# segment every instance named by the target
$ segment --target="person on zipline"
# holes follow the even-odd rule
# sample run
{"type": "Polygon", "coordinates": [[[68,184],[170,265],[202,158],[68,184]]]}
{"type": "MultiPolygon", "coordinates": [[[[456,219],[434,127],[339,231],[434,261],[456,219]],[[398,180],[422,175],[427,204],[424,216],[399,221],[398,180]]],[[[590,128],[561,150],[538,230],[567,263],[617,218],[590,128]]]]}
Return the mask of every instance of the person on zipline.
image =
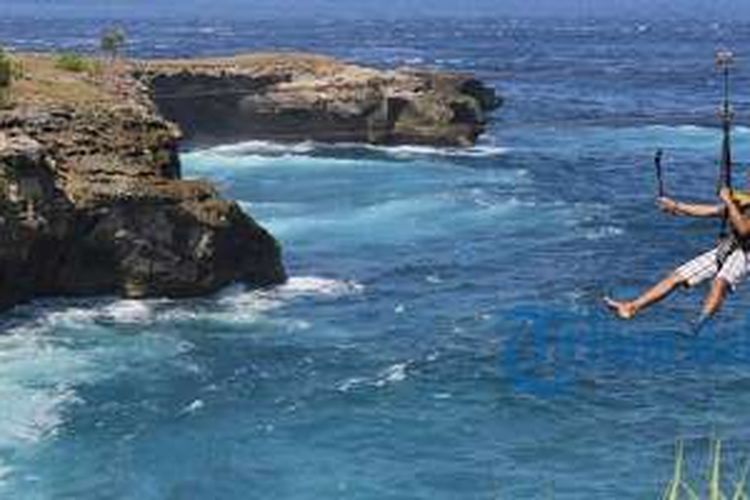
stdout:
{"type": "Polygon", "coordinates": [[[679,286],[692,287],[709,279],[713,279],[710,291],[706,297],[701,314],[696,324],[697,329],[714,315],[721,307],[729,291],[734,291],[746,276],[750,265],[750,216],[743,215],[743,210],[750,209],[750,197],[735,198],[729,188],[724,188],[719,192],[722,203],[714,205],[680,203],[668,197],[659,197],[658,202],[660,208],[667,213],[696,217],[722,217],[726,214],[732,227],[730,234],[713,249],[676,268],[669,276],[632,301],[619,301],[605,296],[605,303],[622,319],[631,319],[643,309],[663,299],[679,286]]]}

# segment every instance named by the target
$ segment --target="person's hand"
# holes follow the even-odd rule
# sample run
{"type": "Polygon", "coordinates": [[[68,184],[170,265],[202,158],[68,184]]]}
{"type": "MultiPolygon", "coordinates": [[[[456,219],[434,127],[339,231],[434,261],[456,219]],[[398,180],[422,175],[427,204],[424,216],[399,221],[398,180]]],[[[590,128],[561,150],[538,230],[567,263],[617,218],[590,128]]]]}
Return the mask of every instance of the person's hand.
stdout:
{"type": "Polygon", "coordinates": [[[731,189],[727,187],[722,187],[719,193],[720,198],[723,202],[728,205],[732,204],[734,202],[731,189]]]}
{"type": "Polygon", "coordinates": [[[674,200],[665,196],[657,198],[657,204],[661,210],[665,212],[673,215],[677,215],[679,213],[678,208],[678,203],[674,200]]]}

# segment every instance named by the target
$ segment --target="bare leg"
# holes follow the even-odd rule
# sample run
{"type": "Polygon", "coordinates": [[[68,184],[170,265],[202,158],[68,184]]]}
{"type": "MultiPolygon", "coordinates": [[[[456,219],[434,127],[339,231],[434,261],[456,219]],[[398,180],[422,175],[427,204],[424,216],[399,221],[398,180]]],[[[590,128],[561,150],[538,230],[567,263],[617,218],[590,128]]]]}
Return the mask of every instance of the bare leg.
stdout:
{"type": "Polygon", "coordinates": [[[635,300],[629,301],[616,301],[609,297],[605,297],[605,302],[621,319],[630,319],[643,309],[665,298],[677,287],[685,283],[685,279],[673,272],[666,278],[648,290],[635,300]]]}
{"type": "Polygon", "coordinates": [[[712,283],[711,289],[704,301],[704,305],[701,313],[697,320],[692,323],[692,330],[695,335],[699,334],[705,325],[722,306],[729,290],[729,284],[724,278],[716,278],[712,283]]]}
{"type": "Polygon", "coordinates": [[[705,299],[702,314],[706,318],[713,316],[722,306],[729,290],[729,283],[722,278],[716,278],[712,283],[711,289],[705,299]]]}

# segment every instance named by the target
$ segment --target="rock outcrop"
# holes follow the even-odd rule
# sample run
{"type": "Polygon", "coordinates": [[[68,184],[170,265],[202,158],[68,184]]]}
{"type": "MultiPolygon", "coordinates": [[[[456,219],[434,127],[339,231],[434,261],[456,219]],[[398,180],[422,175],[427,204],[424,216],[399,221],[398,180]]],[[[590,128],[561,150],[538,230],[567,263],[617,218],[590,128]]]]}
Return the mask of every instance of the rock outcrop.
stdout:
{"type": "Polygon", "coordinates": [[[236,281],[259,287],[283,282],[286,278],[278,242],[233,202],[222,199],[210,182],[181,179],[178,147],[183,136],[193,146],[253,139],[422,144],[456,146],[472,145],[485,128],[487,112],[501,104],[493,91],[469,76],[409,70],[383,71],[341,63],[321,56],[267,54],[208,60],[139,62],[102,67],[92,63],[87,69],[64,69],[51,55],[22,55],[23,77],[12,85],[13,107],[0,110],[0,310],[37,296],[117,293],[126,297],[191,296],[209,293],[236,281]]]}
{"type": "Polygon", "coordinates": [[[256,139],[280,141],[362,142],[378,144],[425,144],[441,146],[470,146],[485,129],[487,113],[502,104],[494,92],[472,76],[405,69],[384,71],[347,64],[322,56],[291,54],[260,54],[221,59],[141,62],[136,66],[135,75],[148,86],[159,110],[169,119],[179,123],[189,144],[205,146],[223,142],[256,139]]]}
{"type": "Polygon", "coordinates": [[[83,76],[55,75],[56,93],[42,92],[46,64],[43,60],[31,58],[28,65],[32,69],[16,90],[17,106],[0,112],[0,309],[37,296],[117,293],[127,297],[171,296],[180,297],[207,294],[235,281],[258,287],[285,281],[279,245],[271,235],[244,213],[236,203],[222,199],[211,184],[201,181],[181,180],[178,153],[179,130],[159,115],[139,90],[136,82],[118,77],[116,84],[87,83],[92,91],[99,85],[113,86],[113,90],[87,102],[81,91],[83,76]],[[59,97],[66,84],[62,77],[76,85],[75,99],[59,97]]]}

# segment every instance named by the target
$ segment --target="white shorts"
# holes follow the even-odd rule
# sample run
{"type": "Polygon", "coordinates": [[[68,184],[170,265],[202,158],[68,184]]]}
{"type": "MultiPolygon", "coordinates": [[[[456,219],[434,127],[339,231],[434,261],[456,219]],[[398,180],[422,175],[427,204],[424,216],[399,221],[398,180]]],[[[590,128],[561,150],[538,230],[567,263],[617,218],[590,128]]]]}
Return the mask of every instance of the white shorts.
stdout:
{"type": "Polygon", "coordinates": [[[719,270],[716,258],[718,249],[714,249],[703,254],[682,265],[676,269],[675,273],[686,281],[687,285],[692,287],[699,284],[704,281],[715,277],[725,280],[733,290],[741,283],[748,273],[748,265],[750,261],[746,252],[742,249],[737,249],[728,256],[719,270]]]}

